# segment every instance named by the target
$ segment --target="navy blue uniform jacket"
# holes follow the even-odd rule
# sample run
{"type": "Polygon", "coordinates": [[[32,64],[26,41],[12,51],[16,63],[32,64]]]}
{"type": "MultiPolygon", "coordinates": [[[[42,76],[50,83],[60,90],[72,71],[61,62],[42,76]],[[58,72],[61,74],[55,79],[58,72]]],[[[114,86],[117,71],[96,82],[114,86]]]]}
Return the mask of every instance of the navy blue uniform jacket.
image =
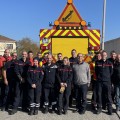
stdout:
{"type": "Polygon", "coordinates": [[[29,85],[32,86],[32,84],[35,84],[37,86],[41,86],[41,83],[43,79],[44,74],[42,68],[41,67],[31,66],[30,66],[28,70],[27,76],[27,80],[29,85]]]}

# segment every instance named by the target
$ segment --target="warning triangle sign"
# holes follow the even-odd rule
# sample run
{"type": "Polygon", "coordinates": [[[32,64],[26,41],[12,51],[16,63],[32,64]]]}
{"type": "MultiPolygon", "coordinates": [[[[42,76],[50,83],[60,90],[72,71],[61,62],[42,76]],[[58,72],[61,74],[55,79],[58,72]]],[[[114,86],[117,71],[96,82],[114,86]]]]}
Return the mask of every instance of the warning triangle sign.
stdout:
{"type": "Polygon", "coordinates": [[[79,23],[83,20],[82,19],[80,15],[77,10],[73,4],[74,3],[69,4],[68,2],[67,4],[63,11],[58,19],[58,20],[60,24],[61,27],[63,23],[64,25],[65,23],[70,24],[74,24],[72,23],[76,24],[74,23],[79,23]]]}

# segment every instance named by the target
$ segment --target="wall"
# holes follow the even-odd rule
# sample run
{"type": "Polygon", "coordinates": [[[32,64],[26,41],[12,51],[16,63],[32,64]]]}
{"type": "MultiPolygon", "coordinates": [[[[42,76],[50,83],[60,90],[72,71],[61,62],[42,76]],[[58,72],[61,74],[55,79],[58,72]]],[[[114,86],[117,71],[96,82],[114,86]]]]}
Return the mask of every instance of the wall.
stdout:
{"type": "Polygon", "coordinates": [[[110,52],[114,50],[115,51],[118,53],[120,53],[120,38],[119,38],[105,42],[105,49],[108,53],[109,56],[110,52]]]}
{"type": "Polygon", "coordinates": [[[16,42],[0,42],[0,55],[3,55],[5,50],[6,48],[7,50],[7,44],[12,44],[13,45],[13,49],[10,49],[10,52],[16,52],[16,42]]]}

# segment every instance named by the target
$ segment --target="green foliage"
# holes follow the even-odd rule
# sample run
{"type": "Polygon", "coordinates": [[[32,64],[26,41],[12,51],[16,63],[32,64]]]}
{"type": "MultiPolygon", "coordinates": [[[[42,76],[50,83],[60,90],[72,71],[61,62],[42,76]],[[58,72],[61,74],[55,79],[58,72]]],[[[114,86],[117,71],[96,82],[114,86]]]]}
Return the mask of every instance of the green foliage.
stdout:
{"type": "Polygon", "coordinates": [[[29,38],[23,38],[23,39],[18,41],[17,44],[17,52],[19,57],[21,57],[22,50],[23,51],[28,51],[26,52],[30,51],[33,51],[34,56],[36,56],[36,53],[40,51],[39,44],[36,43],[29,38]]]}

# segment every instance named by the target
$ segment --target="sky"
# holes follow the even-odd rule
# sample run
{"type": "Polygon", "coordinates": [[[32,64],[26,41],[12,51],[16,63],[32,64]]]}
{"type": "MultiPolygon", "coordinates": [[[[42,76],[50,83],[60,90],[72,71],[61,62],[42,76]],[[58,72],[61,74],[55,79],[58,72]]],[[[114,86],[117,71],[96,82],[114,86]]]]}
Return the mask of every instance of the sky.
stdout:
{"type": "MultiPolygon", "coordinates": [[[[40,29],[45,28],[50,28],[49,26],[49,22],[55,23],[54,22],[59,16],[63,10],[66,5],[67,1],[68,0],[0,0],[0,34],[15,40],[20,40],[27,37],[31,39],[37,43],[39,43],[39,33],[40,29]]],[[[86,22],[90,22],[91,24],[91,28],[94,29],[102,29],[102,24],[103,4],[103,0],[73,0],[75,5],[81,16],[86,22]]],[[[106,22],[105,41],[120,37],[120,10],[120,0],[107,0],[106,22]]]]}

